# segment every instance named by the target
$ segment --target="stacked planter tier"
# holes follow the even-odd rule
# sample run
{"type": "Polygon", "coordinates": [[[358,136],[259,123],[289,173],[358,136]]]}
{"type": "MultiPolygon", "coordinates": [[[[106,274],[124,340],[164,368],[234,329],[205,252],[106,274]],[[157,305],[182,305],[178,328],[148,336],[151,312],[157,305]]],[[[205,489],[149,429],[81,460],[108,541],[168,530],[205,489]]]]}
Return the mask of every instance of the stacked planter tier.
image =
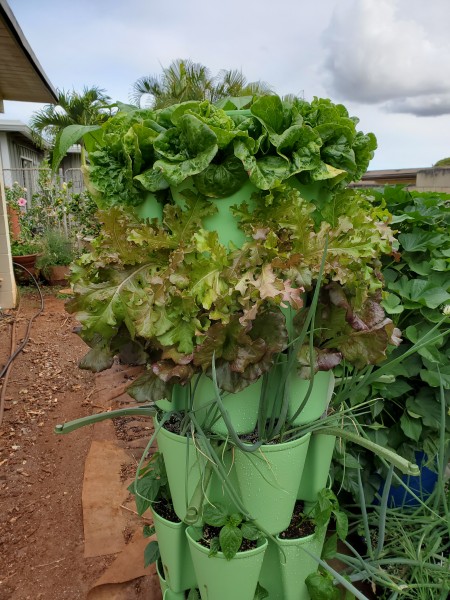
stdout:
{"type": "MultiPolygon", "coordinates": [[[[254,453],[228,449],[220,458],[228,479],[256,524],[273,537],[251,551],[240,552],[229,562],[220,551],[216,557],[208,557],[208,550],[194,539],[192,528],[183,523],[169,524],[155,514],[155,526],[161,550],[161,582],[164,598],[182,598],[182,591],[198,586],[202,600],[253,600],[258,582],[269,591],[269,600],[309,600],[305,580],[307,576],[316,571],[318,563],[304,549],[320,558],[324,535],[315,534],[298,540],[282,540],[277,535],[289,526],[297,498],[311,504],[327,482],[335,440],[332,436],[308,434],[285,443],[263,445],[254,453]]],[[[191,502],[195,491],[201,483],[207,460],[191,438],[175,434],[161,427],[157,435],[157,444],[164,458],[174,509],[180,520],[192,519],[191,502]]],[[[257,421],[262,378],[236,394],[228,393],[223,396],[224,407],[239,436],[253,431],[257,421]]],[[[205,220],[205,228],[218,231],[222,244],[242,245],[246,239],[229,210],[231,206],[248,200],[255,187],[250,182],[230,198],[217,201],[218,214],[205,220]]],[[[228,433],[224,420],[214,403],[215,391],[212,380],[203,374],[197,385],[193,408],[197,420],[210,434],[226,437],[228,433]]],[[[331,372],[320,372],[315,376],[308,401],[295,421],[295,425],[303,425],[318,419],[326,412],[334,387],[334,378],[331,372]]],[[[230,514],[238,511],[215,473],[203,486],[206,501],[226,506],[230,514]]],[[[309,389],[309,381],[301,380],[295,373],[289,376],[287,383],[292,400],[287,415],[292,418],[302,403],[309,389]]],[[[177,385],[172,397],[174,410],[184,410],[187,405],[187,391],[177,385]]],[[[269,394],[275,395],[281,372],[275,365],[269,383],[269,394]]],[[[172,194],[176,202],[183,203],[182,190],[173,189],[172,194]]],[[[288,329],[292,329],[293,313],[285,314],[288,329]]],[[[192,183],[188,182],[183,188],[188,190],[192,183]]],[[[160,216],[149,212],[146,217],[160,216]]],[[[280,355],[281,364],[285,357],[280,355]]]]}

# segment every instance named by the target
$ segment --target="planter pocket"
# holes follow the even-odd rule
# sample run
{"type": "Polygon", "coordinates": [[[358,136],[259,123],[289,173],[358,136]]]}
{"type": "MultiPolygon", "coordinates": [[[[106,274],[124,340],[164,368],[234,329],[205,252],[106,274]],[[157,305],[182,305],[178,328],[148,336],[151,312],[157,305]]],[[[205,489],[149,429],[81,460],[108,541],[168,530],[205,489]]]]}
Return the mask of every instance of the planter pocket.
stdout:
{"type": "MultiPolygon", "coordinates": [[[[191,439],[171,432],[163,428],[160,428],[157,435],[157,442],[159,450],[162,452],[166,469],[169,487],[175,512],[181,521],[185,519],[188,506],[196,488],[202,477],[205,470],[206,459],[202,455],[198,453],[191,439]]],[[[155,418],[155,426],[159,426],[155,418]]]]}
{"type": "Polygon", "coordinates": [[[312,573],[316,573],[318,566],[318,562],[304,550],[305,549],[315,557],[320,558],[325,537],[325,531],[320,532],[303,538],[288,540],[281,539],[277,536],[279,556],[279,570],[281,582],[282,596],[283,600],[309,600],[310,597],[304,580],[312,573]]]}
{"type": "Polygon", "coordinates": [[[202,600],[228,600],[232,599],[245,600],[253,600],[267,545],[267,540],[258,542],[258,548],[237,553],[231,560],[226,560],[224,556],[220,551],[215,557],[208,557],[209,549],[198,543],[193,536],[193,529],[189,526],[186,531],[189,547],[202,600]]]}
{"type": "Polygon", "coordinates": [[[298,499],[308,502],[316,502],[318,493],[322,489],[326,486],[329,474],[336,438],[335,436],[320,434],[312,434],[310,441],[305,464],[297,496],[298,499]]]}
{"type": "Polygon", "coordinates": [[[302,379],[294,371],[288,378],[290,399],[288,410],[288,418],[294,425],[298,426],[310,423],[320,418],[327,409],[333,393],[335,380],[332,371],[320,371],[314,375],[312,390],[306,404],[298,416],[292,422],[291,420],[302,403],[307,393],[310,384],[309,380],[302,379]]]}
{"type": "Polygon", "coordinates": [[[192,587],[196,587],[196,581],[185,533],[186,525],[181,522],[176,523],[166,520],[157,513],[154,506],[153,509],[154,524],[160,552],[164,578],[167,585],[173,592],[181,592],[192,587]]]}
{"type": "MultiPolygon", "coordinates": [[[[240,435],[252,432],[256,426],[258,414],[259,405],[262,383],[262,377],[255,382],[237,393],[228,393],[222,397],[222,401],[235,430],[240,435]]],[[[228,430],[219,410],[215,404],[215,392],[213,380],[204,375],[200,377],[196,390],[193,408],[199,421],[208,431],[225,436],[228,436],[228,430]]]]}
{"type": "Polygon", "coordinates": [[[255,453],[246,452],[236,449],[235,456],[236,473],[241,497],[246,508],[259,525],[271,534],[278,534],[289,526],[291,519],[305,462],[311,434],[309,433],[299,438],[285,443],[261,446],[255,453]]]}

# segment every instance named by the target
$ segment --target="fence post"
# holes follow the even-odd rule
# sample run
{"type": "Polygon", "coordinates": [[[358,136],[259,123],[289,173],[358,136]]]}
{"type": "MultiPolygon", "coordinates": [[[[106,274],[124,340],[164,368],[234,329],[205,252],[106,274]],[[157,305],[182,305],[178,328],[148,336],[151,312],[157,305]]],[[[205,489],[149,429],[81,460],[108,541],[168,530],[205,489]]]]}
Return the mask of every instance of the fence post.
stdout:
{"type": "MultiPolygon", "coordinates": [[[[64,176],[64,172],[62,168],[60,168],[59,171],[59,182],[62,192],[64,192],[64,205],[65,209],[67,209],[67,193],[65,189],[64,191],[64,182],[65,184],[64,176]]],[[[67,215],[67,211],[68,210],[64,210],[63,217],[63,226],[65,235],[68,237],[68,230],[67,215]]]]}

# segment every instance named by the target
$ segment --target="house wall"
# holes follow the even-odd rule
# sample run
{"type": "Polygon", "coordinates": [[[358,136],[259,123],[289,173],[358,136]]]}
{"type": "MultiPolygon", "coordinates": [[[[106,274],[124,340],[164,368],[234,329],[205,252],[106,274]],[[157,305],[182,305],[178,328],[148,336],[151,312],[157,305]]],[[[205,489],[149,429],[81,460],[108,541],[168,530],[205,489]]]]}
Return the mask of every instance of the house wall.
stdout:
{"type": "Polygon", "coordinates": [[[6,210],[6,201],[4,192],[3,179],[1,175],[2,171],[2,155],[0,151],[0,309],[11,308],[16,305],[17,297],[17,291],[13,272],[12,261],[10,250],[9,232],[7,215],[6,210]]]}
{"type": "Polygon", "coordinates": [[[38,176],[37,169],[44,157],[44,153],[35,147],[23,136],[6,133],[6,143],[3,143],[3,168],[4,184],[9,187],[16,181],[22,186],[27,189],[27,195],[28,205],[31,205],[32,194],[38,190],[38,176]]]}
{"type": "Polygon", "coordinates": [[[450,193],[450,168],[431,168],[418,171],[416,181],[415,189],[418,191],[432,191],[450,193]]]}

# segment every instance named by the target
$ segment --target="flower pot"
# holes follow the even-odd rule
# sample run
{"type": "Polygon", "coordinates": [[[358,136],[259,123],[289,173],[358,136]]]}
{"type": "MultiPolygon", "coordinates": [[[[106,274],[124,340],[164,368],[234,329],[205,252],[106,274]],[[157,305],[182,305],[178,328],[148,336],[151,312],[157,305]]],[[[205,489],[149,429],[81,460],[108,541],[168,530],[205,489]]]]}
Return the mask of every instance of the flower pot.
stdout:
{"type": "MultiPolygon", "coordinates": [[[[420,475],[416,476],[402,475],[401,479],[418,498],[424,503],[433,492],[438,479],[438,473],[428,468],[424,464],[428,459],[423,451],[415,451],[415,458],[416,463],[420,468],[420,475]]],[[[411,507],[418,507],[420,503],[414,496],[401,485],[395,485],[391,484],[388,497],[387,505],[392,508],[408,506],[411,507]]],[[[377,493],[381,497],[386,483],[383,480],[377,493]]],[[[379,500],[375,498],[374,505],[379,504],[379,500]]]]}
{"type": "Polygon", "coordinates": [[[27,271],[28,271],[37,279],[39,271],[36,267],[36,262],[40,254],[36,253],[35,254],[25,255],[16,255],[12,256],[12,261],[28,270],[26,271],[19,267],[14,269],[16,276],[19,281],[29,281],[31,278],[27,271]]]}
{"type": "MultiPolygon", "coordinates": [[[[238,435],[249,433],[253,431],[257,422],[258,412],[262,382],[260,377],[257,381],[237,393],[225,393],[222,400],[229,417],[238,435]]],[[[202,374],[196,389],[193,408],[200,423],[205,426],[207,430],[220,435],[227,436],[228,432],[227,428],[218,408],[214,404],[216,395],[213,381],[208,377],[202,374]]]]}
{"type": "Polygon", "coordinates": [[[309,596],[305,580],[311,573],[316,573],[318,566],[318,562],[304,550],[306,550],[315,556],[320,559],[325,537],[325,530],[324,530],[303,538],[287,540],[277,537],[279,556],[279,573],[282,593],[281,598],[284,600],[309,600],[309,596]]]}
{"type": "Polygon", "coordinates": [[[9,223],[9,227],[12,241],[19,240],[21,231],[20,218],[20,212],[17,208],[7,205],[7,214],[9,223]]]}
{"type": "Polygon", "coordinates": [[[251,516],[256,520],[258,524],[271,534],[277,534],[288,527],[291,519],[305,462],[311,434],[309,433],[297,439],[285,443],[261,446],[259,450],[253,453],[246,452],[236,449],[235,454],[235,464],[239,490],[244,504],[251,516]]]}
{"type": "MultiPolygon", "coordinates": [[[[185,519],[190,500],[205,470],[206,464],[206,459],[201,453],[197,452],[196,448],[191,439],[173,433],[161,428],[156,436],[159,449],[163,454],[174,510],[181,521],[185,519]],[[186,464],[187,466],[187,478],[186,475],[186,464]]],[[[237,512],[236,507],[229,497],[220,479],[213,473],[208,485],[204,491],[210,501],[222,504],[231,512],[237,512]]],[[[237,486],[236,473],[233,467],[233,459],[231,449],[221,454],[222,465],[228,474],[228,480],[236,490],[237,486]]],[[[159,426],[156,418],[154,426],[159,426]]]]}
{"type": "Polygon", "coordinates": [[[158,577],[160,585],[162,595],[164,596],[165,591],[169,588],[165,579],[163,567],[162,563],[161,558],[159,558],[156,563],[156,570],[158,577]]]}
{"type": "Polygon", "coordinates": [[[52,266],[48,267],[45,271],[45,277],[50,285],[67,285],[70,274],[70,266],[62,265],[52,266]]]}
{"type": "Polygon", "coordinates": [[[318,492],[326,486],[332,459],[336,438],[333,436],[322,434],[312,434],[310,441],[305,464],[297,496],[297,498],[308,502],[315,502],[317,499],[318,492]]]}
{"type": "MultiPolygon", "coordinates": [[[[290,422],[294,425],[302,425],[310,423],[320,418],[327,409],[334,390],[334,376],[332,371],[319,371],[314,376],[312,389],[310,395],[306,404],[298,416],[290,422]]],[[[310,384],[310,380],[301,379],[294,370],[288,377],[289,392],[290,398],[288,410],[288,418],[292,419],[298,409],[306,396],[310,384]]]]}
{"type": "Polygon", "coordinates": [[[233,559],[227,561],[221,551],[214,557],[208,557],[209,549],[196,542],[192,527],[188,527],[186,531],[190,551],[202,600],[253,600],[267,545],[267,540],[257,542],[259,546],[253,549],[237,553],[233,559]]]}
{"type": "Polygon", "coordinates": [[[181,522],[171,522],[160,516],[157,512],[157,503],[152,506],[154,524],[160,552],[164,578],[167,585],[173,592],[181,592],[192,587],[196,587],[196,580],[185,534],[186,525],[181,522]]]}
{"type": "MultiPolygon", "coordinates": [[[[161,427],[157,434],[157,442],[159,450],[162,452],[166,469],[174,510],[181,521],[185,519],[189,503],[200,480],[204,472],[206,460],[196,449],[191,439],[171,432],[161,427]]],[[[155,428],[160,427],[155,417],[155,428]]]]}
{"type": "Polygon", "coordinates": [[[268,546],[264,556],[264,559],[260,575],[259,582],[263,588],[267,590],[269,600],[284,600],[283,592],[281,584],[281,570],[279,549],[276,542],[268,538],[268,546]]]}

